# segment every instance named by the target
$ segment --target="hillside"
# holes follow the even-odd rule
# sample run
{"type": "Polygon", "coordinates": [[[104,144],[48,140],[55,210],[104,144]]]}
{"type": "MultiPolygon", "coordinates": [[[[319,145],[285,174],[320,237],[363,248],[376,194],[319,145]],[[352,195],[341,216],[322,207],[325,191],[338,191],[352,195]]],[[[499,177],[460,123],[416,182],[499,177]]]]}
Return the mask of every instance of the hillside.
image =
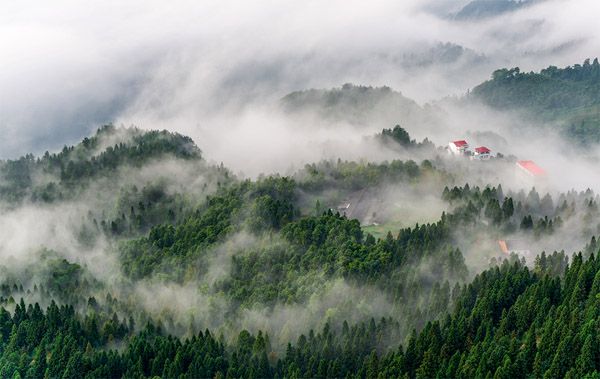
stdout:
{"type": "Polygon", "coordinates": [[[18,202],[26,199],[37,201],[50,202],[58,198],[63,199],[71,196],[94,179],[111,176],[120,169],[127,167],[139,168],[152,161],[169,157],[186,160],[201,160],[201,152],[189,137],[163,131],[143,132],[137,129],[118,129],[110,124],[99,129],[95,135],[84,140],[76,146],[65,146],[60,152],[51,154],[47,152],[41,157],[35,158],[32,153],[15,160],[0,161],[0,199],[10,202],[18,202]]]}
{"type": "MultiPolygon", "coordinates": [[[[455,185],[456,179],[514,166],[500,157],[481,165],[467,160],[461,164],[445,152],[432,160],[378,162],[326,161],[308,164],[287,178],[278,175],[243,180],[230,175],[224,167],[206,165],[192,139],[173,133],[104,127],[97,134],[59,153],[21,159],[30,164],[30,173],[53,179],[62,196],[36,199],[34,180],[16,188],[12,176],[4,188],[10,211],[0,217],[0,223],[33,214],[31,224],[19,219],[20,227],[26,227],[31,243],[15,243],[13,235],[4,234],[0,252],[6,258],[0,268],[0,377],[172,377],[239,376],[243,377],[318,376],[388,377],[483,376],[490,374],[583,375],[595,367],[588,356],[595,337],[587,332],[597,288],[593,279],[597,266],[591,254],[599,249],[593,235],[600,233],[600,225],[577,230],[585,254],[576,256],[571,267],[564,252],[538,257],[499,252],[495,238],[521,238],[537,253],[546,245],[569,237],[574,227],[599,217],[598,196],[591,191],[566,193],[554,198],[549,193],[504,191],[501,186],[455,185]],[[424,210],[389,212],[394,208],[424,201],[440,203],[439,213],[425,223],[424,210]],[[563,322],[565,311],[580,322],[576,329],[553,327],[563,322]],[[368,209],[369,226],[349,216],[359,214],[355,207],[368,209]],[[548,331],[549,326],[564,333],[568,346],[548,331]],[[534,338],[546,341],[543,346],[531,345],[534,338]],[[60,175],[72,163],[77,168],[60,175]]],[[[427,140],[417,144],[401,126],[395,126],[364,140],[408,154],[443,152],[427,140]]]]}
{"type": "Polygon", "coordinates": [[[590,63],[589,59],[582,64],[577,64],[563,68],[551,66],[536,73],[532,72],[526,73],[520,71],[518,67],[511,69],[501,69],[494,72],[491,79],[473,88],[468,97],[469,101],[479,101],[496,109],[520,111],[533,119],[550,124],[558,124],[568,136],[582,143],[600,142],[600,65],[597,58],[590,63]]]}
{"type": "Polygon", "coordinates": [[[600,379],[600,55],[599,0],[463,0],[351,1],[129,2],[119,5],[93,0],[46,2],[0,0],[0,379],[547,379],[600,379]]]}
{"type": "Polygon", "coordinates": [[[464,20],[478,20],[496,16],[509,12],[517,10],[525,6],[531,5],[537,0],[474,0],[465,5],[461,10],[454,15],[454,19],[463,21],[464,20]]]}
{"type": "Polygon", "coordinates": [[[327,323],[322,329],[303,334],[280,355],[272,354],[269,336],[262,333],[252,334],[242,330],[234,343],[225,343],[207,330],[183,341],[164,336],[161,328],[149,323],[140,333],[130,338],[134,325],[115,319],[107,322],[100,332],[96,328],[97,319],[92,316],[77,318],[72,308],[53,305],[44,310],[18,303],[13,317],[4,310],[0,315],[0,329],[11,337],[2,356],[5,363],[0,372],[5,376],[16,370],[32,375],[103,377],[176,377],[183,375],[194,377],[350,377],[363,378],[392,377],[426,378],[443,377],[496,377],[500,378],[535,377],[595,378],[598,372],[597,331],[597,314],[600,276],[597,260],[593,256],[585,262],[579,254],[567,269],[564,255],[541,256],[533,271],[516,263],[503,265],[484,272],[469,285],[453,290],[454,311],[442,321],[428,323],[421,332],[412,334],[405,347],[386,352],[379,351],[396,324],[393,320],[383,319],[353,326],[327,323]],[[95,348],[115,338],[129,338],[130,342],[120,351],[103,352],[95,348]],[[30,366],[24,366],[15,359],[20,354],[34,357],[30,366]],[[32,330],[37,332],[27,339],[24,333],[32,330]]]}
{"type": "MultiPolygon", "coordinates": [[[[551,66],[538,72],[522,72],[518,67],[510,69],[500,69],[493,72],[491,79],[476,86],[466,95],[460,101],[466,104],[483,104],[496,110],[516,112],[525,121],[534,121],[552,128],[557,128],[566,136],[579,143],[586,144],[600,142],[600,65],[597,58],[592,61],[588,59],[581,64],[559,68],[551,66]]],[[[371,87],[346,84],[340,88],[326,89],[313,89],[290,93],[281,100],[282,108],[291,116],[308,116],[318,120],[327,120],[331,122],[345,122],[355,125],[389,125],[399,120],[407,124],[431,127],[444,125],[445,112],[434,106],[422,106],[387,87],[371,87]]]]}
{"type": "Polygon", "coordinates": [[[288,113],[292,115],[308,115],[319,119],[337,122],[341,121],[356,125],[365,125],[375,122],[388,125],[401,120],[411,120],[422,116],[422,110],[416,102],[403,96],[402,94],[387,87],[379,87],[361,86],[345,83],[342,87],[330,89],[312,89],[290,93],[281,99],[281,107],[288,113]]]}

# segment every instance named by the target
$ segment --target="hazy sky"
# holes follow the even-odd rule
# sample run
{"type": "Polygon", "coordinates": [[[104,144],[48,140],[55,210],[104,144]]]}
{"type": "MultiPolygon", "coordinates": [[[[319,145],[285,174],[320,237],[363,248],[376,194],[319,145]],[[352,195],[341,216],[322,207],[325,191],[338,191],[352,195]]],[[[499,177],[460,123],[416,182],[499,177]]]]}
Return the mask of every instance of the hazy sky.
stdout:
{"type": "MultiPolygon", "coordinates": [[[[242,128],[251,137],[257,122],[270,124],[262,133],[277,133],[278,120],[266,120],[265,104],[271,104],[290,91],[312,87],[333,87],[348,82],[370,85],[388,85],[421,103],[453,94],[460,94],[488,77],[494,68],[519,65],[524,70],[577,63],[600,52],[600,29],[597,25],[600,3],[594,0],[546,1],[520,11],[481,21],[457,22],[445,16],[461,7],[466,1],[414,0],[402,1],[388,0],[365,2],[344,0],[292,2],[272,1],[128,1],[63,1],[47,2],[25,1],[0,3],[0,111],[0,158],[13,157],[31,151],[38,152],[75,142],[102,123],[111,122],[133,124],[146,128],[164,127],[190,134],[206,152],[212,150],[197,139],[208,138],[207,144],[225,144],[218,137],[232,138],[231,134],[219,133],[225,128],[242,128]],[[442,43],[452,43],[465,47],[463,54],[443,54],[442,43]]],[[[219,150],[213,149],[217,159],[224,159],[219,150]]]]}

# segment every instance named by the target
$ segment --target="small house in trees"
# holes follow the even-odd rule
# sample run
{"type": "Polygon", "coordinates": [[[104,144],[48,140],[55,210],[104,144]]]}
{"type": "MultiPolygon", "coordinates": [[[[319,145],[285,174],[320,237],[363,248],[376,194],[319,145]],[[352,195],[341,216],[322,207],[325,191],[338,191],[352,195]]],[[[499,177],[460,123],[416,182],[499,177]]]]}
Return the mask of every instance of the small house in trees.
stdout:
{"type": "Polygon", "coordinates": [[[448,148],[450,153],[456,155],[464,155],[469,153],[469,146],[466,140],[457,140],[455,141],[449,142],[448,148]]]}
{"type": "Polygon", "coordinates": [[[500,249],[500,252],[504,255],[509,256],[513,254],[527,258],[531,255],[531,252],[528,245],[525,241],[519,240],[498,240],[498,244],[500,249]]]}
{"type": "Polygon", "coordinates": [[[545,170],[544,170],[531,160],[520,160],[516,162],[516,174],[518,179],[526,186],[534,186],[544,188],[547,183],[547,176],[545,170]]]}
{"type": "Polygon", "coordinates": [[[489,160],[491,156],[491,150],[485,146],[475,147],[473,154],[470,158],[473,160],[489,160]]]}
{"type": "Polygon", "coordinates": [[[530,160],[519,160],[516,164],[518,169],[522,173],[527,176],[533,178],[540,178],[545,176],[546,172],[532,161],[530,160]]]}

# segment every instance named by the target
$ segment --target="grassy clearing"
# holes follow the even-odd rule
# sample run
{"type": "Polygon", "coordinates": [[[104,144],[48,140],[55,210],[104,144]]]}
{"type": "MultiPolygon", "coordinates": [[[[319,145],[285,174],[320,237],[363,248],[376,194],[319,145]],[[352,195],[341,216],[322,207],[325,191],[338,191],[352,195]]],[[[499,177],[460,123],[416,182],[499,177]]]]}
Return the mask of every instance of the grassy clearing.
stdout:
{"type": "Polygon", "coordinates": [[[392,221],[382,224],[378,225],[374,225],[362,226],[363,232],[372,234],[376,238],[382,238],[386,236],[389,231],[394,235],[396,235],[400,229],[406,227],[405,223],[398,221],[392,221]]]}

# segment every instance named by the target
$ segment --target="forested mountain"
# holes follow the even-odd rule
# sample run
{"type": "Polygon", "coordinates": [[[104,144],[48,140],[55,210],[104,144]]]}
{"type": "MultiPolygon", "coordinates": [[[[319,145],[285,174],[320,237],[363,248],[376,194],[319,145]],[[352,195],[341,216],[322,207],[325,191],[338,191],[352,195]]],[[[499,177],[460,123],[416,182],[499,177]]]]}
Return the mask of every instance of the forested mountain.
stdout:
{"type": "Polygon", "coordinates": [[[217,1],[128,2],[117,9],[104,1],[0,2],[0,379],[186,379],[341,378],[354,379],[539,378],[600,379],[600,62],[596,56],[600,43],[597,0],[323,1],[319,2],[245,1],[230,5],[217,1]]]}
{"type": "Polygon", "coordinates": [[[563,255],[541,256],[532,272],[516,263],[503,265],[480,274],[472,283],[455,293],[455,310],[442,321],[427,324],[423,331],[411,336],[406,347],[381,354],[378,346],[395,323],[387,319],[351,327],[326,325],[322,332],[303,335],[280,356],[272,353],[268,336],[260,333],[256,336],[242,331],[233,345],[225,344],[206,330],[183,341],[164,336],[161,328],[149,324],[133,337],[133,321],[128,324],[115,318],[104,321],[93,316],[78,317],[72,307],[58,307],[53,303],[45,312],[37,306],[17,304],[13,314],[0,313],[3,347],[1,372],[3,377],[11,377],[16,373],[23,377],[59,376],[64,377],[151,377],[156,375],[170,377],[185,375],[192,377],[233,376],[256,377],[279,376],[336,377],[349,375],[359,377],[395,376],[424,377],[484,376],[513,377],[582,377],[595,371],[597,367],[595,312],[598,290],[598,264],[593,255],[585,262],[580,255],[576,256],[572,265],[565,269],[563,255]],[[97,348],[114,339],[128,341],[126,350],[105,352],[97,348]],[[563,280],[551,273],[565,271],[563,280]]]}
{"type": "MultiPolygon", "coordinates": [[[[557,129],[566,136],[579,143],[587,144],[600,142],[600,65],[597,58],[587,59],[581,64],[576,64],[562,68],[551,66],[538,72],[523,72],[517,67],[509,69],[504,68],[494,71],[491,79],[476,86],[458,101],[462,104],[483,104],[501,112],[516,112],[525,123],[533,121],[538,124],[557,129]]],[[[399,120],[423,127],[453,127],[445,124],[448,115],[452,110],[444,109],[444,104],[449,98],[437,103],[420,106],[414,101],[387,87],[369,87],[346,84],[339,88],[324,90],[311,89],[288,94],[281,100],[282,108],[292,115],[307,115],[331,121],[344,122],[357,125],[376,124],[388,125],[399,120]]],[[[511,4],[503,1],[495,2],[481,1],[487,4],[511,4]]],[[[525,5],[525,2],[513,4],[525,5]]]]}
{"type": "Polygon", "coordinates": [[[81,216],[68,236],[57,234],[56,239],[72,238],[80,249],[75,259],[59,250],[33,248],[18,262],[2,247],[6,259],[0,268],[0,377],[346,377],[563,376],[580,377],[595,370],[593,310],[597,290],[595,281],[598,226],[589,223],[599,217],[598,198],[592,191],[564,193],[557,198],[536,191],[504,192],[503,187],[458,185],[446,153],[428,141],[417,143],[399,124],[372,137],[383,147],[438,156],[432,161],[353,162],[337,160],[309,164],[290,177],[268,176],[253,180],[236,178],[221,166],[209,166],[190,138],[165,132],[103,127],[92,137],[59,153],[2,162],[4,205],[9,212],[34,204],[60,210],[79,204],[81,216]],[[394,219],[376,216],[386,224],[366,227],[336,205],[350,196],[359,208],[383,200],[377,190],[385,187],[420,192],[440,189],[436,196],[446,205],[436,221],[393,229],[394,219]],[[566,253],[543,254],[527,269],[525,257],[502,255],[489,243],[499,236],[518,236],[535,247],[564,234],[583,221],[591,225],[579,230],[587,248],[569,265],[566,253]],[[175,188],[165,183],[164,168],[188,174],[175,188]],[[104,264],[114,261],[116,270],[110,273],[93,266],[100,248],[104,264]],[[58,196],[36,196],[43,181],[50,182],[58,196]],[[99,189],[109,192],[98,201],[89,201],[99,189]],[[473,261],[491,268],[478,275],[473,261]],[[368,230],[391,230],[377,239],[368,230]],[[266,323],[248,324],[248,320],[262,315],[266,323]],[[17,175],[16,165],[26,167],[23,178],[17,175]],[[478,257],[465,260],[465,251],[478,257]]]}
{"type": "Polygon", "coordinates": [[[201,160],[200,152],[191,139],[177,134],[156,131],[145,133],[135,129],[118,130],[112,125],[106,125],[98,130],[93,137],[84,139],[78,146],[65,147],[58,153],[51,154],[47,152],[41,157],[35,158],[31,153],[17,160],[0,161],[0,175],[2,179],[0,193],[1,199],[10,202],[18,202],[24,200],[50,202],[72,196],[93,179],[100,177],[110,177],[120,168],[127,166],[139,168],[149,162],[167,157],[189,160],[201,160]]]}
{"type": "Polygon", "coordinates": [[[293,92],[282,98],[281,103],[284,110],[291,114],[310,115],[317,116],[318,119],[334,121],[343,121],[353,124],[363,125],[371,123],[375,120],[380,120],[388,124],[402,119],[422,117],[422,111],[417,103],[388,87],[380,87],[360,86],[347,83],[341,87],[328,90],[320,89],[315,89],[293,92]]]}
{"type": "Polygon", "coordinates": [[[454,19],[459,20],[480,20],[516,10],[522,7],[530,5],[537,1],[535,0],[474,0],[465,5],[461,10],[454,15],[454,19]]]}
{"type": "Polygon", "coordinates": [[[600,66],[597,58],[592,61],[588,59],[581,64],[559,68],[552,66],[542,70],[538,73],[530,72],[521,72],[519,68],[495,70],[491,79],[473,88],[468,99],[480,101],[487,105],[500,110],[514,110],[521,111],[532,119],[551,124],[557,124],[562,127],[567,135],[582,143],[599,142],[600,137],[600,66]]]}
{"type": "Polygon", "coordinates": [[[359,378],[400,377],[432,378],[437,377],[560,378],[597,377],[598,299],[600,288],[600,265],[593,254],[585,260],[581,254],[575,255],[571,265],[565,266],[565,254],[541,255],[532,269],[508,262],[481,273],[471,283],[453,291],[453,311],[441,320],[428,323],[419,333],[413,332],[405,346],[385,352],[380,346],[396,323],[392,320],[383,319],[353,326],[326,324],[322,330],[303,334],[280,354],[272,353],[269,336],[259,332],[256,336],[242,330],[233,343],[225,343],[206,329],[182,341],[165,335],[160,327],[148,324],[132,336],[134,326],[115,318],[104,321],[93,316],[78,316],[71,307],[51,305],[44,311],[38,306],[17,304],[13,315],[3,310],[0,314],[3,347],[1,373],[3,377],[155,377],[355,377],[359,378]],[[121,351],[98,349],[109,341],[128,341],[121,351]]]}

